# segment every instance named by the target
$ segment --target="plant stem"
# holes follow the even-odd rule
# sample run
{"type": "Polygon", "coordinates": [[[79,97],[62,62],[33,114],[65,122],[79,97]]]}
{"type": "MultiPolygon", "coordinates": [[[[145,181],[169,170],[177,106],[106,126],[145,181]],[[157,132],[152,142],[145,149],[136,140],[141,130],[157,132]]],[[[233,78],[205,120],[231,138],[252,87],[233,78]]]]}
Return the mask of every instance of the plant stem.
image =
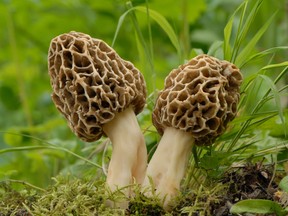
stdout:
{"type": "MultiPolygon", "coordinates": [[[[8,28],[9,40],[13,57],[14,63],[15,73],[18,73],[22,71],[21,65],[19,59],[17,45],[15,33],[14,28],[13,19],[9,7],[7,7],[7,22],[8,28]]],[[[19,89],[19,96],[22,103],[23,108],[28,126],[32,126],[33,125],[32,116],[29,106],[26,92],[25,87],[25,82],[23,79],[23,75],[16,75],[18,85],[19,89]]]]}
{"type": "Polygon", "coordinates": [[[187,16],[188,12],[188,4],[187,0],[182,0],[182,38],[181,36],[182,40],[183,50],[183,56],[179,58],[183,60],[189,58],[189,54],[191,47],[190,43],[189,26],[189,22],[187,16]]]}

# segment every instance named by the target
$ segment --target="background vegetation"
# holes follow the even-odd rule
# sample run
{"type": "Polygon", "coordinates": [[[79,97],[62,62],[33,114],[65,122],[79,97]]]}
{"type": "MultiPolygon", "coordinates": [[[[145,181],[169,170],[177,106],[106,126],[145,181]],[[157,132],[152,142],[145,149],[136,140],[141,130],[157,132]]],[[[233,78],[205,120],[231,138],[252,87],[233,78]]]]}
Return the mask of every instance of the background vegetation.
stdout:
{"type": "Polygon", "coordinates": [[[51,178],[60,174],[82,177],[92,176],[96,179],[104,179],[111,148],[104,139],[94,143],[83,143],[70,131],[65,120],[56,110],[50,98],[51,90],[47,69],[47,54],[50,41],[53,37],[72,30],[87,33],[93,37],[102,39],[115,48],[121,57],[134,63],[143,73],[147,83],[149,96],[145,110],[138,117],[145,136],[147,147],[151,155],[159,138],[151,123],[151,113],[157,91],[163,87],[165,77],[171,70],[197,54],[203,52],[235,62],[241,69],[245,79],[242,89],[242,98],[239,117],[231,124],[232,129],[218,139],[214,147],[203,149],[194,149],[194,159],[201,171],[195,169],[195,165],[189,168],[184,187],[191,187],[197,171],[216,178],[233,162],[247,161],[256,162],[265,158],[265,162],[278,164],[277,169],[287,171],[288,150],[287,143],[287,72],[288,40],[288,2],[284,0],[251,1],[247,8],[247,13],[243,22],[243,14],[237,13],[232,21],[230,18],[238,6],[245,1],[215,0],[153,0],[149,1],[139,0],[128,2],[124,0],[76,0],[62,1],[58,0],[40,1],[29,0],[25,1],[1,0],[0,5],[0,164],[0,181],[9,180],[19,180],[30,183],[38,187],[45,188],[52,183],[51,178]],[[247,46],[250,51],[233,58],[233,54],[222,50],[223,41],[229,45],[234,54],[240,54],[247,46]],[[259,34],[259,29],[263,31],[263,36],[255,41],[255,35],[259,34]],[[254,9],[258,11],[253,14],[249,18],[249,12],[254,9]],[[154,11],[148,12],[144,10],[147,6],[154,11]],[[130,10],[134,6],[141,6],[136,10],[130,10]],[[257,2],[262,2],[261,7],[256,7],[257,2]],[[233,22],[233,26],[229,29],[229,21],[233,22]],[[273,20],[269,19],[274,16],[275,11],[278,11],[273,20]],[[166,19],[172,28],[167,27],[166,19]],[[229,158],[233,154],[233,160],[229,158]]]}

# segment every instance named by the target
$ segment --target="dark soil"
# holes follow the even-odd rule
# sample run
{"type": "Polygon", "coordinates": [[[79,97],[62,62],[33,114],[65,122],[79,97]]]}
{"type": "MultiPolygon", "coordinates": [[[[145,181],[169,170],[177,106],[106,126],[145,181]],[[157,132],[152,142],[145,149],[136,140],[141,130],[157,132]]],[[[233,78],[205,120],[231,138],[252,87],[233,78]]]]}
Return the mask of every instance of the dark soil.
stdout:
{"type": "MultiPolygon", "coordinates": [[[[226,185],[223,190],[220,191],[211,196],[211,195],[202,196],[200,201],[204,203],[210,202],[209,208],[205,215],[220,216],[232,216],[233,214],[229,213],[231,206],[239,201],[249,199],[261,199],[279,201],[279,199],[274,195],[278,188],[278,184],[275,182],[280,182],[273,175],[274,165],[263,165],[262,162],[254,165],[250,164],[243,166],[235,167],[225,174],[223,178],[219,181],[220,185],[226,185]]],[[[180,213],[182,208],[186,206],[190,206],[194,204],[197,196],[194,194],[188,194],[183,198],[173,211],[173,215],[189,215],[187,214],[180,213]]],[[[200,213],[196,211],[191,215],[196,216],[200,215],[200,213]]],[[[248,216],[252,216],[252,214],[242,214],[248,216]]],[[[268,215],[274,215],[273,213],[268,215]]],[[[277,177],[281,178],[280,176],[277,177]]]]}

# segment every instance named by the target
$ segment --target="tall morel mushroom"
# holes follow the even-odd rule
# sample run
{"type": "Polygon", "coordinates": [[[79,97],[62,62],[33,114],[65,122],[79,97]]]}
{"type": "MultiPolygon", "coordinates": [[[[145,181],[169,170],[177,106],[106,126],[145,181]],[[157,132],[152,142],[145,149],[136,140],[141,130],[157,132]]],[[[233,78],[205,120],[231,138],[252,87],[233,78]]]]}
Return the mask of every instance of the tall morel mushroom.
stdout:
{"type": "Polygon", "coordinates": [[[107,183],[112,190],[126,186],[130,184],[135,180],[138,183],[142,183],[145,176],[145,172],[147,167],[147,153],[143,135],[137,122],[136,115],[141,112],[145,104],[146,96],[146,85],[143,76],[133,64],[120,58],[118,54],[102,40],[92,38],[87,34],[75,32],[70,32],[58,36],[52,39],[49,50],[48,63],[50,79],[53,90],[52,99],[57,108],[67,119],[72,130],[78,137],[87,142],[92,142],[98,140],[103,134],[108,136],[112,142],[113,150],[108,170],[107,183]]]}
{"type": "Polygon", "coordinates": [[[188,62],[171,71],[165,81],[165,85],[164,90],[160,91],[155,106],[152,119],[154,125],[159,133],[163,135],[156,150],[149,163],[145,180],[143,185],[149,185],[149,177],[153,180],[154,186],[162,198],[166,197],[164,205],[167,207],[171,198],[179,191],[180,183],[185,173],[186,164],[190,154],[193,145],[195,144],[200,146],[211,145],[216,138],[224,132],[228,124],[236,115],[239,98],[240,85],[242,81],[242,76],[238,68],[234,65],[226,61],[221,61],[213,57],[206,55],[199,55],[188,62]]]}

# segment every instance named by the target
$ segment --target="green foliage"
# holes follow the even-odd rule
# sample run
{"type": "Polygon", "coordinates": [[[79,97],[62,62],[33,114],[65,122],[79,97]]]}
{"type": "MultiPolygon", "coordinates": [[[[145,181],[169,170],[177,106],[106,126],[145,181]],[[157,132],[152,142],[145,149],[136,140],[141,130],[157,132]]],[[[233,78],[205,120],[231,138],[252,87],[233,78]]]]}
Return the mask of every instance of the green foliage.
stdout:
{"type": "Polygon", "coordinates": [[[236,204],[232,206],[230,212],[236,214],[246,213],[263,214],[267,214],[274,213],[278,216],[283,216],[287,215],[288,211],[283,209],[280,204],[277,203],[273,201],[267,200],[256,199],[254,200],[245,200],[241,201],[236,204]]]}
{"type": "Polygon", "coordinates": [[[279,188],[283,190],[283,191],[288,193],[288,176],[285,177],[281,180],[279,184],[279,188]]]}
{"type": "MultiPolygon", "coordinates": [[[[284,5],[286,0],[255,0],[236,1],[218,0],[212,1],[196,0],[166,1],[156,0],[150,1],[138,0],[132,1],[118,0],[96,1],[90,0],[68,1],[3,1],[0,5],[0,37],[1,41],[0,68],[0,180],[16,180],[28,182],[36,187],[46,188],[52,183],[50,179],[58,174],[89,177],[93,176],[98,179],[104,179],[112,148],[105,139],[89,144],[78,140],[70,130],[65,121],[56,110],[50,98],[51,91],[47,69],[47,52],[51,39],[59,34],[73,30],[87,33],[94,37],[104,39],[124,58],[134,63],[144,75],[148,88],[147,106],[142,113],[137,116],[145,137],[150,157],[153,153],[159,138],[151,122],[151,115],[158,90],[162,89],[165,78],[170,70],[199,53],[204,53],[233,62],[241,69],[244,77],[238,116],[230,125],[225,134],[218,138],[212,147],[194,148],[185,179],[182,186],[183,191],[192,191],[206,180],[219,179],[232,164],[240,164],[247,161],[256,162],[265,158],[267,163],[277,163],[277,170],[284,170],[284,162],[288,160],[287,147],[288,110],[287,105],[287,73],[288,67],[287,56],[288,52],[287,41],[287,16],[284,5]]],[[[156,200],[150,201],[138,194],[131,209],[136,215],[143,209],[162,212],[156,200]]],[[[64,181],[68,179],[56,183],[60,188],[49,189],[58,196],[62,193],[70,196],[65,187],[66,182],[81,190],[85,187],[96,187],[103,192],[99,185],[78,181],[64,181]]],[[[72,204],[79,215],[88,210],[79,206],[82,200],[87,198],[89,205],[100,195],[90,193],[89,198],[82,196],[72,204]]],[[[275,212],[282,212],[277,203],[256,201],[256,206],[265,204],[273,208],[275,212]]],[[[190,213],[198,207],[197,211],[207,207],[202,202],[194,208],[190,207],[183,210],[190,213]]],[[[239,211],[246,211],[251,202],[239,203],[239,211]]],[[[279,185],[283,191],[287,191],[285,177],[279,185]]],[[[110,211],[97,203],[98,211],[110,211]]],[[[47,202],[52,199],[51,194],[41,200],[47,202]]],[[[26,211],[30,204],[24,202],[26,211]]],[[[39,201],[38,210],[42,212],[39,201]]]]}

